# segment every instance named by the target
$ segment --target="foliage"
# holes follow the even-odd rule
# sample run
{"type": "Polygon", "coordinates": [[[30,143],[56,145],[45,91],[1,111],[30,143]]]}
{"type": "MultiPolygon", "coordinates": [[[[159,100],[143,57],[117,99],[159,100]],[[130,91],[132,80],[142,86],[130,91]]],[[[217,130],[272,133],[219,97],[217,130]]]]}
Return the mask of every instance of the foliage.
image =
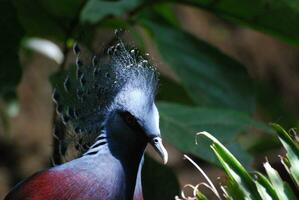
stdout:
{"type": "MultiPolygon", "coordinates": [[[[261,100],[264,96],[268,97],[269,89],[262,90],[255,87],[256,82],[252,80],[244,66],[208,43],[183,30],[172,7],[181,4],[192,6],[196,8],[205,9],[225,20],[239,26],[246,26],[266,33],[295,45],[299,44],[298,34],[299,30],[296,24],[298,20],[298,3],[291,1],[258,0],[248,1],[224,0],[220,1],[214,0],[161,1],[127,0],[109,1],[97,0],[37,0],[33,2],[28,0],[5,0],[0,3],[0,8],[5,17],[1,17],[0,77],[0,98],[7,99],[13,97],[22,75],[19,58],[20,49],[24,50],[29,46],[23,41],[34,41],[29,38],[38,38],[58,45],[63,55],[62,61],[59,65],[58,73],[62,72],[66,67],[69,52],[74,41],[83,44],[89,52],[103,53],[104,48],[99,49],[93,47],[97,41],[95,37],[99,31],[124,27],[134,39],[139,49],[146,50],[145,44],[148,39],[156,47],[161,57],[174,73],[177,79],[169,79],[162,73],[161,78],[161,87],[158,94],[158,105],[160,110],[162,135],[166,142],[187,153],[192,153],[197,157],[213,163],[217,162],[212,153],[207,151],[209,145],[208,141],[201,140],[196,148],[192,144],[192,133],[196,130],[205,130],[216,133],[216,137],[227,146],[230,151],[240,159],[242,164],[249,165],[252,159],[252,155],[240,145],[239,138],[251,128],[267,133],[273,133],[264,124],[253,119],[253,115],[256,111],[256,105],[262,105],[263,111],[271,116],[273,109],[268,101],[261,100]]],[[[292,173],[299,174],[294,167],[293,159],[288,159],[283,162],[292,173]]],[[[291,145],[288,155],[292,157],[293,153],[291,145]]],[[[249,181],[246,186],[251,188],[253,184],[249,181]]],[[[220,151],[216,144],[214,152],[220,151]]],[[[106,45],[110,46],[110,41],[106,41],[106,45]]],[[[294,176],[294,180],[298,181],[298,176],[294,176]]],[[[272,135],[267,135],[266,141],[272,135]]],[[[26,70],[25,63],[22,69],[26,70]]],[[[203,200],[204,195],[199,194],[203,200]]]]}
{"type": "Polygon", "coordinates": [[[161,55],[179,76],[182,84],[186,89],[187,92],[194,102],[199,105],[206,106],[230,108],[250,113],[254,110],[255,105],[254,100],[253,83],[250,79],[244,67],[240,64],[222,53],[218,50],[206,43],[197,39],[193,36],[183,31],[168,24],[163,24],[163,25],[153,22],[155,21],[144,20],[143,25],[148,28],[161,53],[161,55]],[[178,43],[173,41],[181,41],[178,43]]]}
{"type": "Polygon", "coordinates": [[[233,138],[236,138],[240,132],[245,131],[247,128],[252,126],[257,127],[262,130],[268,131],[267,127],[264,124],[257,122],[244,113],[228,109],[211,108],[201,107],[191,107],[172,103],[160,102],[158,106],[160,112],[161,128],[163,135],[167,141],[173,144],[182,151],[194,154],[208,161],[216,162],[214,161],[212,153],[207,152],[209,145],[208,141],[202,140],[197,147],[193,145],[193,133],[197,130],[204,130],[216,133],[218,138],[226,144],[230,146],[241,159],[243,163],[248,164],[250,163],[251,159],[250,155],[245,151],[236,143],[235,143],[233,138]]]}
{"type": "MultiPolygon", "coordinates": [[[[296,199],[295,194],[288,183],[282,180],[278,172],[272,167],[268,161],[263,164],[267,175],[263,175],[262,173],[256,171],[252,172],[247,171],[246,169],[228,149],[213,136],[207,132],[201,132],[196,135],[208,137],[213,142],[210,146],[213,152],[216,156],[227,176],[227,184],[221,187],[223,191],[223,195],[225,199],[250,199],[255,200],[259,199],[263,200],[268,199],[280,199],[291,200],[296,199]]],[[[298,170],[299,148],[298,142],[294,137],[292,138],[279,124],[271,124],[287,153],[285,157],[281,157],[281,162],[284,166],[298,189],[299,186],[298,177],[298,170]]],[[[207,178],[208,182],[204,184],[209,188],[213,185],[213,192],[218,199],[222,199],[210,180],[207,178]]],[[[195,197],[199,200],[201,199],[203,194],[196,188],[194,188],[196,194],[201,194],[201,196],[195,197]]],[[[198,169],[202,169],[200,167],[187,157],[198,169]]],[[[200,170],[201,173],[206,176],[204,172],[200,170]]]]}
{"type": "Polygon", "coordinates": [[[261,0],[245,0],[241,1],[235,0],[223,0],[219,1],[211,0],[188,0],[189,3],[193,4],[212,11],[217,15],[235,23],[262,31],[284,40],[292,44],[298,45],[299,39],[298,37],[299,29],[296,25],[299,18],[299,12],[298,14],[299,5],[298,1],[285,1],[267,0],[269,1],[261,0]]]}
{"type": "Polygon", "coordinates": [[[22,37],[24,33],[22,28],[17,18],[16,10],[10,0],[5,0],[0,2],[0,6],[1,12],[6,17],[1,17],[0,21],[1,37],[0,41],[1,45],[0,52],[0,96],[8,98],[15,95],[15,88],[19,82],[21,77],[22,70],[19,62],[18,61],[19,59],[18,50],[22,37]]]}

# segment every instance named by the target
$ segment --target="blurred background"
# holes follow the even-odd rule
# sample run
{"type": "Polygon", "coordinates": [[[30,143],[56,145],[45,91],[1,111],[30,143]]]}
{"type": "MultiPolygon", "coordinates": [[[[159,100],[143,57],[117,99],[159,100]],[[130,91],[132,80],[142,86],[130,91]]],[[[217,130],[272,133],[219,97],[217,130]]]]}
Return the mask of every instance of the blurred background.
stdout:
{"type": "Polygon", "coordinates": [[[161,130],[170,155],[170,161],[167,167],[160,166],[160,161],[149,149],[144,171],[146,199],[173,199],[185,184],[196,184],[202,181],[202,177],[190,163],[183,159],[183,154],[188,154],[202,167],[215,183],[226,181],[209,146],[209,141],[201,139],[195,145],[195,132],[208,131],[224,143],[247,168],[261,170],[266,157],[277,170],[285,173],[277,155],[285,154],[267,123],[274,122],[281,124],[288,129],[298,126],[299,76],[299,25],[299,3],[285,1],[281,2],[257,0],[251,1],[222,0],[160,1],[125,0],[115,1],[85,0],[36,0],[34,4],[31,0],[3,0],[0,4],[1,15],[0,24],[0,162],[0,200],[15,183],[36,172],[51,166],[55,163],[55,140],[53,136],[54,106],[51,99],[52,89],[49,77],[68,68],[75,60],[72,50],[72,46],[76,40],[84,50],[87,63],[93,55],[102,53],[114,42],[114,28],[125,28],[122,38],[129,44],[149,54],[149,58],[161,73],[160,87],[157,97],[157,102],[161,117],[161,130]]]}

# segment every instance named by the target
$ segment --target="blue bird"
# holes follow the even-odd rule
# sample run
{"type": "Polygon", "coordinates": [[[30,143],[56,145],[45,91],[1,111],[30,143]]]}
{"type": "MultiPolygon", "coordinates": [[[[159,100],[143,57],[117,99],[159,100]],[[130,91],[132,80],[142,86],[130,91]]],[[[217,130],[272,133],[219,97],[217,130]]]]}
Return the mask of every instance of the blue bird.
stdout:
{"type": "Polygon", "coordinates": [[[84,199],[93,200],[142,200],[141,173],[145,148],[149,142],[162,158],[165,165],[168,159],[168,154],[162,143],[159,126],[159,114],[154,101],[158,83],[158,74],[155,68],[135,49],[130,49],[118,38],[118,43],[107,50],[107,54],[99,59],[94,57],[90,65],[84,65],[80,59],[80,50],[78,46],[74,45],[74,51],[77,56],[76,65],[76,70],[69,70],[63,82],[57,86],[53,93],[53,99],[56,104],[56,110],[67,131],[66,135],[62,143],[79,149],[81,157],[35,174],[17,185],[9,192],[4,200],[59,200],[80,200],[84,199]]]}

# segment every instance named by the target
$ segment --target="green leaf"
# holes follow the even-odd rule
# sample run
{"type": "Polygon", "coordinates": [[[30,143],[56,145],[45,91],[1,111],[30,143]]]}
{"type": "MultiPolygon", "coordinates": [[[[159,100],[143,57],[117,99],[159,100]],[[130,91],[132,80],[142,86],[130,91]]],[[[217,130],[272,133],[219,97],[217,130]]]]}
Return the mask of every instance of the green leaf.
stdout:
{"type": "Polygon", "coordinates": [[[290,174],[295,181],[298,186],[299,186],[299,149],[298,145],[280,125],[276,124],[271,124],[271,125],[276,131],[282,144],[286,150],[287,151],[287,155],[289,166],[290,166],[288,172],[289,170],[290,174]]]}
{"type": "Polygon", "coordinates": [[[231,180],[238,184],[238,186],[242,192],[246,200],[247,199],[261,199],[254,182],[251,176],[241,164],[227,148],[222,144],[213,136],[207,132],[202,132],[197,135],[203,135],[210,139],[213,143],[211,147],[221,164],[231,180]]]}
{"type": "Polygon", "coordinates": [[[267,199],[271,200],[271,199],[275,200],[279,200],[279,198],[276,192],[274,187],[272,185],[270,181],[262,174],[258,172],[255,172],[255,183],[257,187],[258,191],[263,199],[267,199]]]}
{"type": "Polygon", "coordinates": [[[229,21],[265,32],[292,44],[299,45],[299,26],[297,25],[299,20],[299,1],[284,0],[286,1],[268,0],[244,0],[240,1],[236,0],[223,0],[219,1],[211,0],[189,0],[183,2],[187,3],[191,3],[200,7],[207,9],[211,11],[215,14],[229,21]]]}
{"type": "Polygon", "coordinates": [[[16,16],[16,10],[11,0],[4,0],[0,2],[0,10],[1,14],[0,23],[0,45],[1,43],[0,52],[0,97],[4,97],[9,98],[9,96],[15,96],[15,91],[16,87],[20,81],[21,77],[22,71],[19,61],[19,57],[18,53],[21,40],[24,33],[23,29],[20,24],[16,16]]]}
{"type": "Polygon", "coordinates": [[[146,155],[144,161],[144,165],[142,169],[142,183],[145,200],[150,199],[160,200],[171,199],[180,192],[180,189],[178,181],[175,174],[172,169],[164,165],[160,164],[156,161],[154,160],[150,157],[146,155]]]}
{"type": "Polygon", "coordinates": [[[173,8],[173,5],[166,3],[160,3],[154,6],[153,7],[155,14],[157,14],[166,21],[171,24],[175,26],[179,26],[179,22],[173,8]]]}
{"type": "Polygon", "coordinates": [[[256,186],[258,191],[260,195],[263,200],[272,200],[271,196],[268,194],[266,190],[259,182],[255,181],[256,186]]]}
{"type": "Polygon", "coordinates": [[[144,26],[148,28],[163,58],[174,70],[192,99],[199,105],[222,107],[231,108],[250,113],[254,111],[255,105],[253,86],[251,81],[245,68],[237,62],[233,60],[208,44],[183,31],[168,25],[160,25],[148,20],[143,20],[144,26]]]}
{"type": "Polygon", "coordinates": [[[197,200],[208,200],[208,199],[202,192],[198,191],[196,195],[197,200]]]}
{"type": "Polygon", "coordinates": [[[297,182],[295,173],[292,173],[290,169],[291,167],[290,163],[288,159],[289,158],[283,157],[281,155],[280,159],[281,163],[282,163],[286,170],[289,174],[296,185],[298,186],[298,183],[297,182]]]}
{"type": "Polygon", "coordinates": [[[221,186],[225,195],[225,199],[228,200],[244,200],[245,198],[243,193],[240,189],[237,183],[234,181],[230,179],[228,179],[226,185],[227,186],[221,186]]]}
{"type": "Polygon", "coordinates": [[[97,23],[103,19],[108,16],[120,16],[126,13],[127,12],[132,10],[138,6],[142,3],[143,3],[143,0],[129,0],[109,1],[93,0],[89,0],[83,9],[80,16],[80,20],[83,22],[88,22],[92,24],[93,24],[97,23]]]}
{"type": "Polygon", "coordinates": [[[215,137],[219,138],[219,140],[229,146],[233,153],[241,157],[241,161],[247,165],[249,164],[251,160],[249,155],[234,141],[237,135],[241,132],[252,126],[263,130],[267,130],[267,127],[261,123],[256,122],[247,115],[239,112],[228,109],[222,109],[186,106],[172,103],[160,102],[158,106],[160,114],[160,122],[162,135],[166,140],[168,142],[175,146],[182,151],[192,153],[197,156],[211,162],[216,162],[212,152],[208,151],[210,142],[206,140],[200,140],[198,145],[195,145],[194,137],[196,132],[203,131],[207,131],[215,133],[215,137]]]}
{"type": "MultiPolygon", "coordinates": [[[[246,181],[242,180],[242,177],[231,168],[230,167],[225,161],[222,157],[217,151],[214,146],[211,146],[215,154],[225,171],[231,181],[235,183],[233,184],[235,188],[233,189],[236,191],[238,191],[238,195],[239,195],[245,199],[253,199],[252,194],[254,192],[252,192],[248,189],[246,185],[246,181]]],[[[259,197],[258,199],[260,199],[259,197]]]]}
{"type": "Polygon", "coordinates": [[[296,198],[289,185],[281,179],[278,172],[273,168],[271,166],[267,161],[265,164],[264,162],[264,167],[273,187],[277,193],[277,196],[278,194],[280,200],[295,200],[296,198]]]}

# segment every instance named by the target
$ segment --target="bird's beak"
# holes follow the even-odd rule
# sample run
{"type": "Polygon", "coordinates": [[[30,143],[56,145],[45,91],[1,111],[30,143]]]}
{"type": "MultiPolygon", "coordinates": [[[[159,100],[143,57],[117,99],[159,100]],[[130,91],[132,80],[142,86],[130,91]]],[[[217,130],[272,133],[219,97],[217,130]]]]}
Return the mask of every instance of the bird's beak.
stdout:
{"type": "Polygon", "coordinates": [[[163,145],[161,137],[154,137],[150,142],[151,144],[163,160],[163,163],[166,164],[167,164],[168,160],[168,153],[164,146],[163,145]]]}

